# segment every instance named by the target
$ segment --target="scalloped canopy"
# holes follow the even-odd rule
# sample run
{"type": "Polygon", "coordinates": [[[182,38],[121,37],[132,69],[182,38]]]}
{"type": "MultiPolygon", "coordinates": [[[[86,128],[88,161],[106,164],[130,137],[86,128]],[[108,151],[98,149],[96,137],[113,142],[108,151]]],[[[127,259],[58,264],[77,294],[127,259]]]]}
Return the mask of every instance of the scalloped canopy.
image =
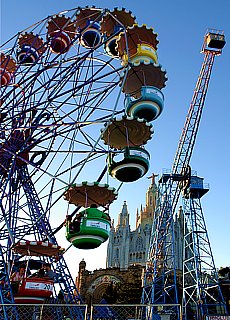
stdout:
{"type": "Polygon", "coordinates": [[[75,23],[77,27],[78,28],[82,30],[83,29],[87,27],[88,23],[88,21],[92,21],[99,22],[101,18],[102,12],[102,10],[93,7],[91,8],[85,7],[87,8],[81,8],[79,12],[78,14],[77,12],[75,23]]]}
{"type": "Polygon", "coordinates": [[[51,244],[53,243],[38,241],[20,241],[14,246],[13,251],[18,254],[32,256],[50,256],[48,257],[56,256],[62,253],[63,253],[64,249],[57,245],[51,244]]]}
{"type": "Polygon", "coordinates": [[[42,38],[37,35],[36,35],[31,32],[32,33],[25,33],[21,35],[20,36],[18,40],[18,44],[21,48],[24,45],[28,45],[36,49],[39,53],[43,53],[46,49],[48,47],[44,46],[44,42],[42,38]]]}
{"type": "Polygon", "coordinates": [[[67,33],[71,38],[75,36],[76,30],[76,26],[75,24],[70,18],[63,15],[56,15],[52,17],[51,18],[48,22],[47,26],[47,30],[48,34],[50,34],[56,31],[63,31],[67,33]]]}
{"type": "Polygon", "coordinates": [[[16,70],[17,67],[16,62],[11,56],[3,54],[4,53],[0,53],[0,66],[2,69],[6,69],[8,71],[12,73],[16,70]]]}
{"type": "Polygon", "coordinates": [[[65,192],[64,197],[65,200],[69,201],[70,204],[74,204],[78,206],[88,207],[95,203],[98,206],[103,206],[107,205],[111,203],[117,198],[117,194],[114,187],[113,189],[106,184],[100,184],[97,182],[89,183],[91,182],[84,182],[81,184],[72,186],[65,192]]]}
{"type": "Polygon", "coordinates": [[[121,32],[117,41],[117,49],[120,57],[121,56],[122,56],[127,49],[127,43],[128,45],[128,50],[129,56],[132,56],[136,54],[137,50],[137,45],[140,44],[147,44],[151,46],[154,50],[157,50],[157,46],[159,42],[157,39],[157,33],[154,32],[152,28],[147,28],[145,25],[139,26],[136,24],[131,27],[128,27],[125,32],[121,32]]]}
{"type": "Polygon", "coordinates": [[[152,136],[153,132],[153,126],[142,119],[135,118],[129,117],[124,117],[120,119],[115,118],[112,122],[108,124],[103,133],[102,138],[105,144],[110,146],[111,148],[115,148],[120,150],[127,146],[131,147],[132,146],[140,146],[146,144],[148,140],[150,140],[152,136]]]}
{"type": "Polygon", "coordinates": [[[141,95],[141,87],[144,86],[153,86],[158,88],[161,89],[165,87],[165,83],[167,80],[166,71],[162,71],[161,65],[157,65],[153,63],[144,63],[143,62],[136,64],[134,63],[129,70],[126,77],[122,90],[125,94],[129,94],[135,98],[139,98],[141,95]]]}
{"type": "Polygon", "coordinates": [[[100,26],[101,24],[101,29],[102,33],[106,34],[106,36],[112,36],[110,35],[114,34],[114,30],[116,26],[122,26],[126,27],[131,26],[135,23],[135,19],[137,19],[132,15],[131,11],[126,11],[126,9],[125,8],[119,9],[120,8],[115,8],[113,11],[109,12],[104,16],[103,16],[100,26]]]}

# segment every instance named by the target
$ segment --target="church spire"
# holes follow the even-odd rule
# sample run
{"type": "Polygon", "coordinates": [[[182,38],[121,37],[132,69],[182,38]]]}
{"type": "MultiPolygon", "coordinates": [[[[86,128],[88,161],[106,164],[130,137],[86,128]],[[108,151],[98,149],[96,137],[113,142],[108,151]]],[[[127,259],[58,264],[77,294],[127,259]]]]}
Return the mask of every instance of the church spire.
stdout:
{"type": "Polygon", "coordinates": [[[146,205],[144,208],[142,204],[141,203],[140,212],[140,213],[137,219],[136,220],[136,229],[141,224],[143,228],[146,224],[150,224],[151,225],[154,219],[154,213],[156,204],[157,190],[157,186],[155,181],[155,177],[158,175],[153,174],[147,179],[151,179],[151,183],[146,193],[146,205]]]}
{"type": "Polygon", "coordinates": [[[128,226],[129,226],[129,215],[127,205],[125,200],[121,211],[119,214],[118,219],[118,227],[121,226],[121,227],[128,226]]]}
{"type": "Polygon", "coordinates": [[[137,207],[136,216],[136,229],[138,226],[139,216],[139,212],[137,207]]]}
{"type": "Polygon", "coordinates": [[[111,224],[111,230],[112,230],[116,229],[114,227],[114,219],[112,219],[111,224]]]}
{"type": "Polygon", "coordinates": [[[157,175],[153,173],[151,174],[153,175],[147,178],[151,179],[151,183],[147,191],[146,196],[146,209],[149,213],[153,220],[154,215],[154,211],[155,209],[156,203],[157,187],[155,179],[158,175],[157,175]]]}

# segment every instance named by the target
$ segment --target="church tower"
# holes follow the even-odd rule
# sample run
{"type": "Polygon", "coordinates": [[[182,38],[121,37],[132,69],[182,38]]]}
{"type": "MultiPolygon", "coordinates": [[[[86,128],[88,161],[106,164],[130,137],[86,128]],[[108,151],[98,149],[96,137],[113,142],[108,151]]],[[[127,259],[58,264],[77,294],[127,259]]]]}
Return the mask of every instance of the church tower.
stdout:
{"type": "Polygon", "coordinates": [[[127,205],[125,200],[121,211],[118,216],[118,223],[115,229],[113,224],[110,233],[109,243],[107,249],[107,268],[110,267],[118,267],[121,269],[127,269],[129,264],[128,260],[129,252],[130,231],[129,216],[127,205]]]}
{"type": "Polygon", "coordinates": [[[136,227],[137,229],[140,224],[144,229],[144,226],[148,224],[152,225],[152,224],[154,220],[154,213],[156,205],[157,190],[157,186],[155,180],[155,178],[157,175],[152,174],[151,178],[151,183],[146,193],[146,205],[144,209],[142,208],[142,204],[141,206],[140,213],[139,215],[137,210],[136,219],[136,227]]]}
{"type": "Polygon", "coordinates": [[[135,230],[131,231],[129,221],[129,217],[128,208],[125,200],[121,211],[118,216],[118,222],[116,227],[112,226],[108,245],[107,250],[107,268],[114,267],[118,267],[122,270],[127,270],[129,266],[134,265],[140,265],[145,266],[147,258],[152,226],[156,201],[157,189],[155,181],[155,177],[156,176],[152,175],[151,179],[151,184],[148,189],[146,193],[146,206],[143,208],[141,204],[140,212],[136,211],[136,226],[135,230]]]}

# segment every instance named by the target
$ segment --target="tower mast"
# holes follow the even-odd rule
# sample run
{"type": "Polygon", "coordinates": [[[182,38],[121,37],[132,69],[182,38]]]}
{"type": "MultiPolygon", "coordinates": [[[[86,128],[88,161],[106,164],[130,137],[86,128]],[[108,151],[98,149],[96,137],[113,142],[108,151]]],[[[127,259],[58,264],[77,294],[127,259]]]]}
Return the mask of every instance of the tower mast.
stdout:
{"type": "MultiPolygon", "coordinates": [[[[176,306],[168,307],[175,315],[178,320],[180,319],[177,277],[177,267],[175,261],[174,215],[176,211],[181,190],[189,180],[191,173],[189,165],[196,139],[207,92],[215,57],[221,54],[225,43],[225,39],[223,31],[215,30],[208,30],[205,36],[201,52],[204,54],[204,58],[186,119],[179,141],[171,171],[163,173],[159,180],[159,186],[158,199],[156,204],[155,217],[153,225],[144,281],[144,285],[142,297],[142,303],[163,305],[166,304],[173,304],[176,306]]],[[[158,312],[152,308],[151,313],[158,312]]]]}
{"type": "Polygon", "coordinates": [[[218,279],[218,274],[216,269],[209,239],[207,229],[201,204],[201,198],[209,190],[208,185],[203,183],[203,179],[194,174],[188,179],[190,180],[186,187],[182,189],[183,199],[184,223],[183,256],[183,301],[182,305],[184,319],[188,320],[191,318],[198,320],[208,316],[226,315],[227,313],[226,305],[221,290],[218,279]]]}

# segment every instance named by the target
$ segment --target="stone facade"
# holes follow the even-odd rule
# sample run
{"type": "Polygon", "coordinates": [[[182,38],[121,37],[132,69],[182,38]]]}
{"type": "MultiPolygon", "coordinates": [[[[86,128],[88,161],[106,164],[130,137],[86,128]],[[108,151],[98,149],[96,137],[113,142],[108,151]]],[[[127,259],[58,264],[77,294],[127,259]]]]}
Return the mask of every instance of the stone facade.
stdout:
{"type": "Polygon", "coordinates": [[[118,268],[110,268],[91,271],[86,270],[86,264],[84,260],[82,260],[79,265],[79,269],[78,276],[76,280],[76,285],[84,303],[89,304],[89,305],[93,303],[95,304],[99,303],[103,299],[103,295],[106,291],[107,288],[111,283],[114,284],[120,283],[125,284],[133,284],[139,282],[141,287],[141,280],[143,269],[141,266],[131,266],[126,270],[121,270],[118,268]]]}
{"type": "MultiPolygon", "coordinates": [[[[128,207],[125,200],[121,211],[118,216],[118,222],[116,227],[112,226],[107,251],[107,258],[106,265],[108,268],[113,267],[117,267],[125,271],[130,265],[140,265],[145,267],[148,256],[148,251],[151,238],[152,226],[155,217],[154,214],[157,196],[157,187],[155,181],[155,177],[153,174],[151,183],[146,193],[146,204],[144,208],[141,206],[140,212],[137,211],[136,216],[136,228],[132,231],[130,228],[128,207]]],[[[174,236],[175,264],[177,270],[182,270],[183,266],[182,264],[183,248],[183,232],[184,216],[182,208],[181,206],[174,218],[174,236]]]]}

